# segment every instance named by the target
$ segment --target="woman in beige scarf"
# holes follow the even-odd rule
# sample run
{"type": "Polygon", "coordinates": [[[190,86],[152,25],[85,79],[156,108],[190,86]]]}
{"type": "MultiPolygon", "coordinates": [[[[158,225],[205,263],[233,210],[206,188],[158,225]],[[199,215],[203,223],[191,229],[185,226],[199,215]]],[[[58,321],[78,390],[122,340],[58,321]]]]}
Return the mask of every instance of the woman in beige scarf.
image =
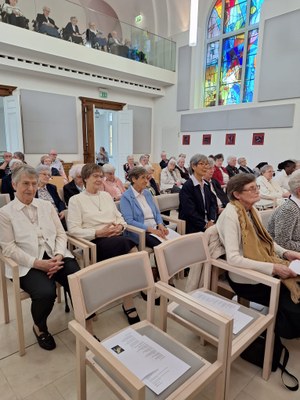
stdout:
{"type": "MultiPolygon", "coordinates": [[[[258,213],[253,206],[260,198],[254,175],[250,174],[240,174],[231,178],[227,187],[227,193],[230,201],[216,223],[220,239],[225,248],[227,261],[234,266],[251,269],[281,278],[282,282],[290,282],[290,278],[295,278],[296,274],[289,268],[289,262],[296,259],[300,259],[300,253],[284,249],[274,242],[262,224],[258,213]]],[[[276,329],[278,334],[284,338],[300,337],[300,305],[292,301],[290,291],[282,284],[279,302],[276,329]]],[[[240,296],[249,300],[268,306],[270,293],[267,287],[230,273],[229,282],[235,292],[240,296]]]]}

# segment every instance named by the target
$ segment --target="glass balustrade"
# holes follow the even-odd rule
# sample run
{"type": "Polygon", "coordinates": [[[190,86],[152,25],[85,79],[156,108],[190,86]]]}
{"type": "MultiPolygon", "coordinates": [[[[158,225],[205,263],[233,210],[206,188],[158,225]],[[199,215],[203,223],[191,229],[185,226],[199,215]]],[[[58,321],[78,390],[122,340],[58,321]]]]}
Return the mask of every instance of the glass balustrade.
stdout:
{"type": "Polygon", "coordinates": [[[89,8],[83,7],[74,0],[48,0],[46,8],[50,9],[50,13],[45,12],[40,8],[41,2],[34,0],[19,0],[15,9],[11,8],[9,3],[0,5],[1,13],[1,21],[5,23],[9,23],[19,27],[35,31],[39,34],[45,34],[91,48],[91,51],[101,51],[108,52],[112,54],[172,71],[175,71],[176,49],[176,44],[172,41],[123,22],[116,18],[104,14],[89,8]],[[52,25],[54,20],[55,26],[52,25]]]}

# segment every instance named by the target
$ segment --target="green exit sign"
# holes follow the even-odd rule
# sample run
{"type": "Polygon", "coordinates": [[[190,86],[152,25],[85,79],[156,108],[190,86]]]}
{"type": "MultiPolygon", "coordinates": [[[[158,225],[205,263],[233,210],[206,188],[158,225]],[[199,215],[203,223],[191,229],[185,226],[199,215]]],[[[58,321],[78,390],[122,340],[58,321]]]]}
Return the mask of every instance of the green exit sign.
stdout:
{"type": "Polygon", "coordinates": [[[99,91],[99,97],[102,98],[107,98],[108,96],[108,92],[106,91],[99,91]]]}
{"type": "Polygon", "coordinates": [[[143,17],[141,16],[143,15],[137,15],[135,18],[135,23],[137,23],[137,24],[142,22],[143,17]]]}

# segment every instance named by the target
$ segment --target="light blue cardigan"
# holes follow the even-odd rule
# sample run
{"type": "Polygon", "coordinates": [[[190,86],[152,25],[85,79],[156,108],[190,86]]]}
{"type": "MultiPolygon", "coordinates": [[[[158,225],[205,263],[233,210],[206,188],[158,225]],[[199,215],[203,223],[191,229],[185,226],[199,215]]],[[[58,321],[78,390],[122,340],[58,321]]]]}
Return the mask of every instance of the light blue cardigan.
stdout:
{"type": "MultiPolygon", "coordinates": [[[[123,194],[120,200],[120,208],[122,215],[127,223],[136,227],[146,230],[148,228],[144,223],[144,214],[142,209],[140,205],[135,196],[131,186],[123,193],[123,194]]],[[[153,213],[154,218],[157,224],[162,224],[163,220],[150,192],[146,189],[142,192],[153,213]]],[[[126,236],[138,243],[138,235],[131,232],[125,231],[126,236]]]]}

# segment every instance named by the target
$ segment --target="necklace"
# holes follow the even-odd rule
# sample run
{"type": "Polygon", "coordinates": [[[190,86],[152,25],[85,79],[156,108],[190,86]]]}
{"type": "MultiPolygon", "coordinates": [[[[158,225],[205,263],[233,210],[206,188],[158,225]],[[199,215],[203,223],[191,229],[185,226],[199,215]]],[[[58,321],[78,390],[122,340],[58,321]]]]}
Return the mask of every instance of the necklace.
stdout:
{"type": "Polygon", "coordinates": [[[90,201],[98,210],[99,211],[101,211],[101,207],[100,194],[99,192],[95,194],[92,194],[86,191],[84,192],[87,194],[90,201]]]}

